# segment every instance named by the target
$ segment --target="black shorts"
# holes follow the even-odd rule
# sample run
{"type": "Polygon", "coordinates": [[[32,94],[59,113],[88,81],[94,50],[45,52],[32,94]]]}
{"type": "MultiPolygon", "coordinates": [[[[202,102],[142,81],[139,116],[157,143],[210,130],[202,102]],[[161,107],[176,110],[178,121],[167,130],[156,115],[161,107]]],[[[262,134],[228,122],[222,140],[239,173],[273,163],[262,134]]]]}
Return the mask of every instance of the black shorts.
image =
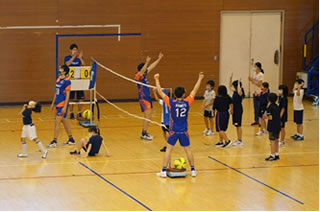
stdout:
{"type": "Polygon", "coordinates": [[[75,98],[75,94],[77,97],[76,98],[77,100],[81,100],[85,99],[84,92],[85,91],[71,91],[70,94],[70,100],[74,100],[75,98]]]}
{"type": "Polygon", "coordinates": [[[279,139],[279,136],[280,132],[269,132],[269,140],[273,141],[279,139]]]}
{"type": "Polygon", "coordinates": [[[266,108],[262,107],[260,107],[259,112],[259,118],[263,118],[262,117],[265,113],[266,112],[266,108]]]}
{"type": "MultiPolygon", "coordinates": [[[[164,125],[167,127],[162,126],[162,131],[165,132],[169,132],[169,127],[170,129],[169,125],[164,125]]],[[[163,124],[163,123],[162,122],[162,124],[163,124]]]]}
{"type": "Polygon", "coordinates": [[[299,111],[294,110],[294,122],[297,124],[303,124],[303,110],[299,110],[299,111]]]}
{"type": "Polygon", "coordinates": [[[214,116],[214,115],[213,111],[209,111],[205,110],[204,113],[204,117],[211,118],[215,117],[214,116]]]}
{"type": "MultiPolygon", "coordinates": [[[[96,154],[97,153],[93,152],[93,148],[91,148],[90,153],[89,151],[88,156],[95,156],[96,154]]],[[[82,147],[82,148],[86,153],[89,145],[89,144],[88,142],[86,145],[86,147],[82,147]]]]}
{"type": "Polygon", "coordinates": [[[232,115],[232,122],[235,127],[241,127],[242,121],[242,112],[235,111],[232,115]]]}
{"type": "Polygon", "coordinates": [[[216,130],[217,132],[222,131],[226,131],[228,129],[229,117],[229,112],[227,111],[223,112],[217,112],[216,117],[216,130]]]}
{"type": "Polygon", "coordinates": [[[286,121],[282,121],[281,119],[280,124],[280,128],[285,128],[285,125],[286,121]]]}

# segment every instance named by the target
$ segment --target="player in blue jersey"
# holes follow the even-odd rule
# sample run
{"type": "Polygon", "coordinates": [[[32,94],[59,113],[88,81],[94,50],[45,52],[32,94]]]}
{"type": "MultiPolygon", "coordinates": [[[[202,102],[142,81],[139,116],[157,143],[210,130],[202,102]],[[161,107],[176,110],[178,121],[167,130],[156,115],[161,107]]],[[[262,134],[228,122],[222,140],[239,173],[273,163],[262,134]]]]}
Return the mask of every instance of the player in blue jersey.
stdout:
{"type": "Polygon", "coordinates": [[[201,82],[204,77],[202,71],[199,75],[198,80],[190,94],[186,99],[185,96],[185,91],[184,87],[179,86],[175,88],[174,94],[175,94],[176,99],[169,98],[162,90],[159,79],[160,75],[155,73],[154,77],[157,88],[159,94],[170,109],[171,120],[170,121],[169,137],[167,143],[167,147],[163,162],[162,170],[156,175],[162,177],[167,177],[166,172],[173,148],[179,138],[180,145],[184,148],[186,153],[189,163],[191,167],[191,176],[194,177],[196,176],[196,172],[194,166],[194,160],[193,155],[190,148],[190,141],[188,131],[188,115],[189,109],[200,86],[201,82]]]}
{"type": "MultiPolygon", "coordinates": [[[[70,47],[71,55],[69,55],[64,58],[64,64],[70,67],[84,66],[85,64],[83,57],[83,53],[82,49],[79,53],[78,48],[79,47],[75,44],[71,44],[70,47]]],[[[76,99],[80,102],[82,102],[83,101],[85,97],[84,95],[84,91],[71,91],[70,94],[70,100],[74,100],[76,94],[77,98],[76,99]]],[[[70,105],[70,119],[74,119],[75,117],[73,111],[73,105],[70,105]]],[[[81,113],[82,109],[81,104],[78,104],[78,114],[77,116],[78,118],[82,116],[81,113]]]]}
{"type": "MultiPolygon", "coordinates": [[[[168,137],[169,137],[169,133],[170,117],[170,110],[168,106],[167,106],[161,98],[160,100],[157,93],[157,89],[154,89],[154,95],[155,99],[162,107],[162,116],[161,121],[164,126],[162,126],[163,135],[165,139],[166,142],[168,137]]],[[[166,151],[166,146],[165,146],[159,151],[164,152],[166,151]]],[[[163,91],[168,97],[169,95],[166,89],[163,89],[163,91]]]]}
{"type": "MultiPolygon", "coordinates": [[[[150,120],[152,117],[152,99],[151,99],[149,87],[143,85],[137,84],[139,101],[140,103],[141,110],[144,114],[145,118],[150,120]]],[[[157,60],[153,62],[153,63],[149,65],[151,59],[148,55],[145,63],[141,63],[137,66],[138,71],[135,76],[135,80],[142,83],[147,84],[148,84],[147,75],[149,73],[156,67],[163,57],[164,55],[160,52],[157,60]]],[[[152,136],[147,133],[149,122],[146,120],[143,121],[143,126],[142,133],[140,138],[146,140],[152,140],[154,136],[152,136]]]]}
{"type": "Polygon", "coordinates": [[[67,117],[67,113],[69,101],[71,85],[71,83],[68,77],[67,78],[69,71],[69,67],[66,65],[62,65],[59,69],[59,76],[56,82],[56,91],[52,102],[51,109],[52,111],[56,106],[56,115],[55,122],[54,137],[50,144],[49,143],[48,147],[56,147],[57,145],[57,139],[59,134],[60,124],[63,123],[64,127],[69,138],[67,142],[64,144],[75,144],[75,142],[72,136],[71,129],[71,128],[66,118],[67,117]]]}

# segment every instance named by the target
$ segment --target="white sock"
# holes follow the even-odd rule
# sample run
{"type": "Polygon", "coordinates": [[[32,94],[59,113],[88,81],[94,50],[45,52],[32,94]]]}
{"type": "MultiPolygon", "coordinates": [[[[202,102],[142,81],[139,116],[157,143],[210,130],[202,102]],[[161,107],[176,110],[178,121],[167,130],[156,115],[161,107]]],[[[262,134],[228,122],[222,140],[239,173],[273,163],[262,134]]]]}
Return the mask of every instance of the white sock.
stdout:
{"type": "Polygon", "coordinates": [[[23,154],[27,154],[27,144],[25,141],[23,142],[22,143],[23,154]]]}
{"type": "Polygon", "coordinates": [[[279,156],[279,153],[277,152],[276,151],[275,156],[279,156]]]}
{"type": "Polygon", "coordinates": [[[39,147],[42,152],[44,153],[46,150],[43,146],[40,140],[37,140],[36,143],[39,147]]]}
{"type": "Polygon", "coordinates": [[[298,136],[303,137],[303,135],[298,133],[297,134],[298,136]]]}

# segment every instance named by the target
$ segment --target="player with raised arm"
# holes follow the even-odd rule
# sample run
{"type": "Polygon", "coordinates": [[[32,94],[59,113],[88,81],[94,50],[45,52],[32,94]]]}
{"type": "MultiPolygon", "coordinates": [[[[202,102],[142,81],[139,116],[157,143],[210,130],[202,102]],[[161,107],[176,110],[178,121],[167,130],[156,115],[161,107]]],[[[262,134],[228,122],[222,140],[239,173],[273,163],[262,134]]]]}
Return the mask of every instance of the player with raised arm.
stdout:
{"type": "Polygon", "coordinates": [[[171,154],[172,150],[178,139],[181,145],[186,153],[189,163],[191,167],[191,176],[194,177],[196,176],[196,171],[194,165],[194,160],[192,152],[190,148],[190,141],[188,131],[188,115],[189,109],[200,86],[201,82],[204,77],[202,71],[199,75],[198,80],[190,94],[186,99],[185,96],[185,91],[184,87],[179,86],[175,88],[174,94],[176,98],[174,99],[168,97],[163,91],[161,87],[159,79],[160,75],[155,73],[154,77],[156,84],[157,90],[163,101],[167,104],[170,109],[171,118],[170,123],[169,137],[167,143],[167,148],[163,159],[163,163],[162,170],[156,175],[162,177],[166,177],[167,175],[166,169],[167,169],[171,154]]]}
{"type": "MultiPolygon", "coordinates": [[[[152,117],[152,99],[150,95],[150,92],[149,87],[139,84],[137,84],[139,101],[140,103],[141,110],[144,114],[145,118],[150,120],[152,117]]],[[[147,75],[149,73],[156,67],[163,57],[164,55],[160,52],[157,60],[153,62],[153,63],[149,65],[151,59],[148,55],[145,62],[146,63],[141,63],[137,66],[138,71],[135,76],[135,80],[142,83],[147,84],[148,84],[147,75]]],[[[143,121],[143,126],[142,133],[140,138],[146,140],[152,140],[153,136],[149,135],[147,132],[149,124],[150,123],[146,120],[143,121]]]]}

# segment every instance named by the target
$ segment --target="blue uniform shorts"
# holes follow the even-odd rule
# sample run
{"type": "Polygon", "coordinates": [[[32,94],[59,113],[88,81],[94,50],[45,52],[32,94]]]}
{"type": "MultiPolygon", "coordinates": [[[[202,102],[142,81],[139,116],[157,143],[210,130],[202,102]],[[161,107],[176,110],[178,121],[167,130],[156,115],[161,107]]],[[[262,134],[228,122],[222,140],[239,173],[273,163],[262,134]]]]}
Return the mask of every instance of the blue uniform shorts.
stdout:
{"type": "Polygon", "coordinates": [[[146,97],[148,98],[139,99],[140,107],[141,107],[141,111],[144,112],[146,110],[153,108],[151,96],[150,98],[146,97]]]}
{"type": "Polygon", "coordinates": [[[64,115],[62,112],[63,107],[56,107],[56,116],[63,116],[65,119],[67,117],[68,107],[69,107],[68,105],[65,113],[64,115]]]}
{"type": "Polygon", "coordinates": [[[170,131],[169,133],[168,144],[169,144],[173,146],[175,145],[178,139],[179,139],[180,144],[182,147],[186,147],[190,145],[190,141],[188,132],[176,132],[170,131]]]}

